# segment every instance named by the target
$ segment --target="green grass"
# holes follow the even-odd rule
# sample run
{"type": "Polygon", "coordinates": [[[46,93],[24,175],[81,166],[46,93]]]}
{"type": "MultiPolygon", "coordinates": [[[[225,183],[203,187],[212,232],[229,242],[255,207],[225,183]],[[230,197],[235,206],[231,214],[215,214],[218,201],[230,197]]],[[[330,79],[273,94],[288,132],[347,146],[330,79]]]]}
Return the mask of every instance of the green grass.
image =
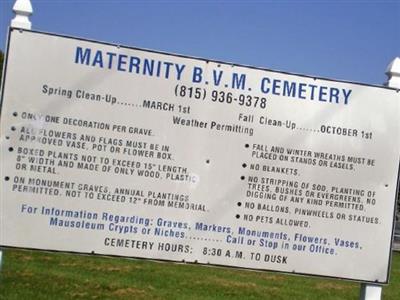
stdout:
{"type": "MultiPolygon", "coordinates": [[[[230,269],[190,265],[181,265],[170,263],[161,263],[149,261],[128,259],[40,252],[17,250],[4,250],[3,255],[4,261],[0,276],[0,298],[5,300],[24,299],[141,299],[262,299],[358,299],[360,285],[352,282],[295,276],[289,276],[266,272],[255,272],[230,269]]],[[[400,299],[400,254],[395,254],[393,260],[390,285],[383,288],[384,299],[400,299]]]]}

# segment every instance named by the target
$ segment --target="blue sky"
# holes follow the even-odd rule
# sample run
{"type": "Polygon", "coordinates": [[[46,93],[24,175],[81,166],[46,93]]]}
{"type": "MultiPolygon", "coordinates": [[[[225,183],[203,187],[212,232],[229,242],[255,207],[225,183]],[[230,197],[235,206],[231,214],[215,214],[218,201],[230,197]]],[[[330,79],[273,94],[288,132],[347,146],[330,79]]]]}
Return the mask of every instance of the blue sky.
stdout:
{"type": "MultiPolygon", "coordinates": [[[[260,1],[207,1],[154,1],[103,1],[31,0],[35,14],[30,18],[33,24],[32,29],[105,41],[126,45],[218,60],[308,75],[373,84],[382,84],[386,79],[384,73],[387,66],[393,58],[400,55],[400,0],[390,1],[339,1],[260,1]]],[[[13,17],[12,8],[14,1],[0,0],[0,48],[4,51],[8,24],[13,17]]]]}

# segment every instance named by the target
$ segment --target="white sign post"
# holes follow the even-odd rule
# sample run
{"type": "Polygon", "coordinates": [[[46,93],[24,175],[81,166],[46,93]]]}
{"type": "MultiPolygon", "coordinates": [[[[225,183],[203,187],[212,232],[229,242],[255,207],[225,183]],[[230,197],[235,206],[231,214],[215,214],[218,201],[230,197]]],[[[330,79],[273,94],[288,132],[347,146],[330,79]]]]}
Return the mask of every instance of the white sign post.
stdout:
{"type": "MultiPolygon", "coordinates": [[[[31,23],[28,16],[32,15],[33,11],[32,6],[30,0],[16,0],[15,4],[14,5],[13,10],[15,14],[15,18],[11,21],[11,27],[16,28],[28,29],[29,31],[31,28],[31,23]]],[[[0,249],[0,270],[1,270],[3,255],[1,248],[0,249]]],[[[4,75],[5,66],[4,64],[3,69],[3,73],[4,75]]]]}
{"type": "Polygon", "coordinates": [[[400,125],[396,122],[400,109],[399,93],[393,89],[305,76],[108,44],[52,34],[11,29],[9,39],[2,96],[0,128],[1,140],[0,165],[2,177],[0,183],[0,246],[100,254],[226,266],[355,280],[371,284],[385,284],[388,280],[400,144],[400,125]]]}
{"type": "MultiPolygon", "coordinates": [[[[386,73],[388,77],[388,80],[386,84],[389,87],[400,89],[400,58],[398,56],[388,65],[386,73]]],[[[361,285],[360,300],[380,300],[382,293],[382,287],[378,285],[367,284],[363,283],[361,285]]]]}
{"type": "Polygon", "coordinates": [[[375,285],[362,283],[361,285],[360,296],[360,300],[379,300],[381,299],[382,291],[382,287],[378,285],[375,285]]]}

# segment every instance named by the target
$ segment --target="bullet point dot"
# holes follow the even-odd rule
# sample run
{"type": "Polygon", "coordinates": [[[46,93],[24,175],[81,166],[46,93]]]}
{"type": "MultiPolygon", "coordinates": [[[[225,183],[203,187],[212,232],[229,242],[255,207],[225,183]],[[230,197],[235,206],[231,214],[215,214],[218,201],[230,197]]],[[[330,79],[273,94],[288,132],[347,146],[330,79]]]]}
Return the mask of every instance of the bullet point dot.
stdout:
{"type": "Polygon", "coordinates": [[[244,162],[242,165],[243,168],[246,168],[247,166],[246,162],[245,164],[244,162]]]}
{"type": "Polygon", "coordinates": [[[240,179],[243,180],[245,179],[245,176],[241,176],[240,179]]]}
{"type": "Polygon", "coordinates": [[[11,146],[8,150],[11,152],[14,150],[11,146]]]}
{"type": "Polygon", "coordinates": [[[239,202],[236,204],[240,207],[242,204],[243,203],[239,202]]]}
{"type": "Polygon", "coordinates": [[[249,144],[245,144],[245,148],[249,148],[249,144]]]}
{"type": "Polygon", "coordinates": [[[8,136],[4,137],[8,140],[11,138],[8,136]]]}
{"type": "Polygon", "coordinates": [[[239,213],[238,215],[237,213],[236,218],[239,219],[240,217],[239,213]]]}
{"type": "Polygon", "coordinates": [[[14,111],[13,116],[17,117],[19,115],[17,114],[19,113],[15,112],[14,111]]]}
{"type": "Polygon", "coordinates": [[[7,176],[3,179],[5,179],[5,181],[9,181],[10,178],[7,176]]]}
{"type": "Polygon", "coordinates": [[[12,126],[11,129],[13,131],[17,130],[16,129],[16,127],[12,126]]]}
{"type": "Polygon", "coordinates": [[[208,160],[207,158],[206,163],[209,164],[210,162],[209,158],[208,160]]]}

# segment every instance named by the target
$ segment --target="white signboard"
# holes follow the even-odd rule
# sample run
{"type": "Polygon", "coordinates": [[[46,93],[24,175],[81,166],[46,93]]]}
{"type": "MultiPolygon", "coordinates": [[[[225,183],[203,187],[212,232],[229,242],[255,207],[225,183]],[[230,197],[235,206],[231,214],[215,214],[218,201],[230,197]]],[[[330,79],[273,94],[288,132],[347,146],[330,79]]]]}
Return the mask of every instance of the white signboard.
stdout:
{"type": "Polygon", "coordinates": [[[369,282],[386,283],[388,278],[400,145],[400,94],[395,90],[282,73],[272,71],[28,31],[11,30],[1,109],[1,226],[0,245],[4,246],[101,254],[216,265],[343,278],[369,282]]]}

